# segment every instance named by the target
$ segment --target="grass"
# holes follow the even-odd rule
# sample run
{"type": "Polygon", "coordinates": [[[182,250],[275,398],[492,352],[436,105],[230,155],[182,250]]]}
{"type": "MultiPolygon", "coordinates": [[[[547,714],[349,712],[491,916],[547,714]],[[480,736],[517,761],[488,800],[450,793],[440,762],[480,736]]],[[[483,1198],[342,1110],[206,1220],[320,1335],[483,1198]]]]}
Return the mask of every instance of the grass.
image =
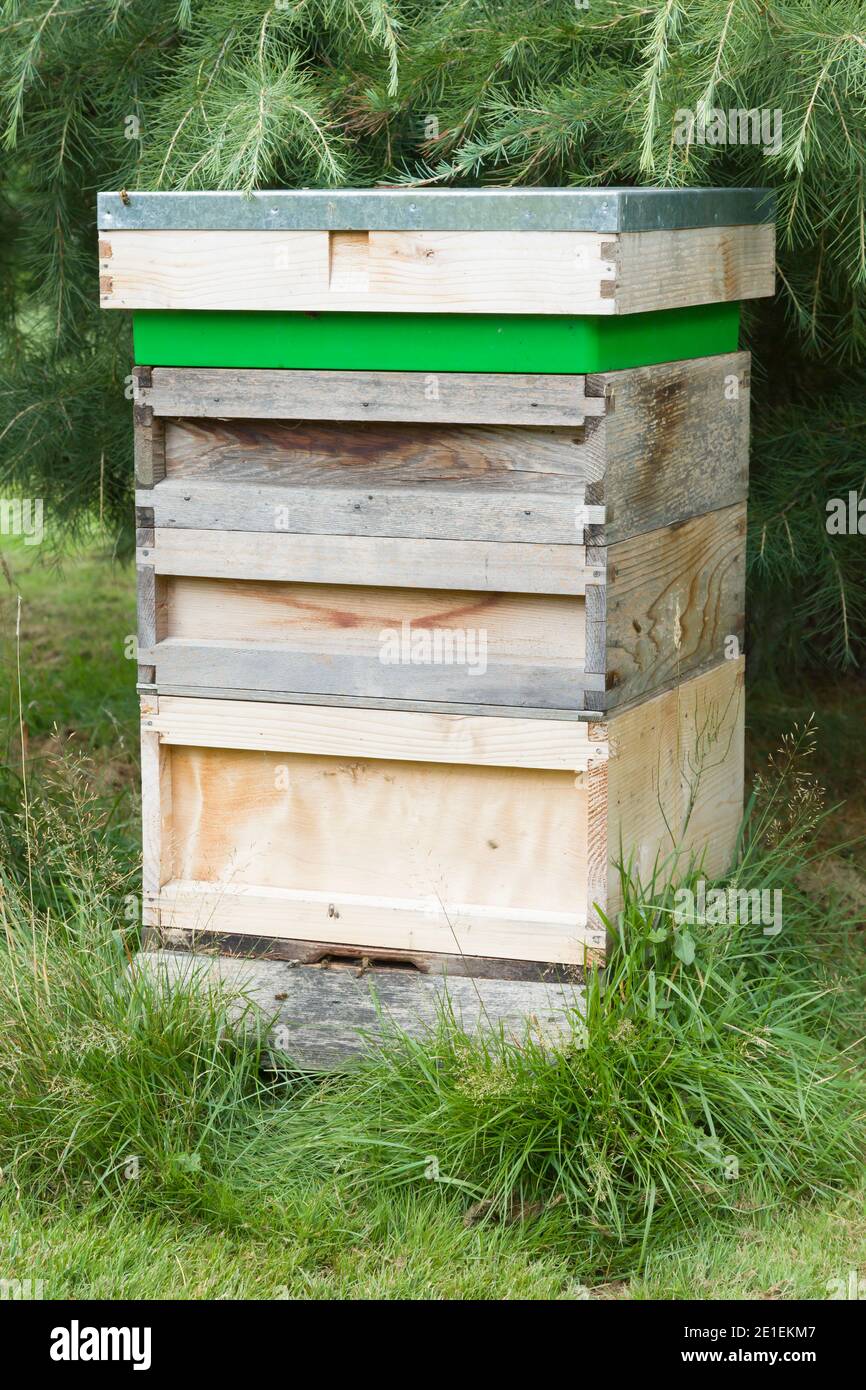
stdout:
{"type": "MultiPolygon", "coordinates": [[[[136,934],[125,907],[136,886],[135,703],[122,639],[131,628],[132,575],[91,553],[54,575],[17,550],[8,564],[23,595],[22,664],[30,774],[28,815],[21,816],[21,766],[12,766],[3,785],[0,904],[5,950],[0,953],[0,1242],[6,1254],[0,1277],[41,1279],[48,1297],[625,1298],[827,1298],[830,1281],[866,1274],[866,1193],[861,1180],[866,1107],[860,1041],[863,967],[862,886],[854,848],[841,859],[849,878],[835,880],[828,818],[811,792],[797,811],[788,793],[815,783],[778,763],[754,809],[739,885],[775,883],[785,894],[785,931],[771,940],[754,928],[674,928],[666,872],[631,892],[604,988],[591,984],[588,1028],[559,1050],[474,1043],[446,1025],[424,1046],[394,1037],[351,1077],[312,1081],[263,1071],[259,1030],[228,1026],[221,1001],[187,992],[168,993],[125,970],[136,934]]],[[[15,700],[4,692],[7,747],[15,748],[15,700]]],[[[8,642],[18,604],[10,588],[1,613],[8,642]]]]}
{"type": "Polygon", "coordinates": [[[142,1217],[121,1207],[60,1210],[48,1217],[31,1205],[0,1205],[0,1242],[16,1251],[8,1278],[42,1278],[47,1296],[67,1298],[374,1299],[563,1299],[581,1296],[581,1288],[564,1259],[537,1254],[510,1231],[468,1229],[441,1200],[403,1197],[354,1210],[321,1186],[291,1205],[292,1234],[266,1235],[166,1215],[142,1217]]]}
{"type": "Polygon", "coordinates": [[[142,1216],[121,1206],[73,1205],[49,1210],[26,1200],[0,1202],[0,1238],[5,1252],[4,1277],[42,1279],[46,1296],[58,1298],[202,1299],[297,1298],[340,1299],[824,1299],[855,1270],[862,1279],[866,1238],[866,1187],[836,1201],[832,1208],[803,1208],[754,1214],[734,1236],[700,1230],[681,1244],[650,1256],[644,1273],[629,1280],[584,1283],[579,1268],[561,1257],[539,1252],[518,1232],[502,1227],[466,1227],[443,1200],[394,1195],[359,1214],[320,1187],[292,1209],[294,1236],[264,1235],[164,1214],[142,1216]]]}
{"type": "MultiPolygon", "coordinates": [[[[14,670],[17,595],[21,593],[22,677],[23,714],[29,738],[47,749],[58,739],[81,743],[104,767],[110,764],[129,786],[138,740],[135,664],[129,639],[136,631],[134,574],[99,549],[87,549],[65,564],[43,561],[40,549],[4,538],[0,552],[0,632],[5,670],[14,670]]],[[[17,692],[11,679],[0,690],[0,715],[14,731],[18,721],[17,692]]]]}

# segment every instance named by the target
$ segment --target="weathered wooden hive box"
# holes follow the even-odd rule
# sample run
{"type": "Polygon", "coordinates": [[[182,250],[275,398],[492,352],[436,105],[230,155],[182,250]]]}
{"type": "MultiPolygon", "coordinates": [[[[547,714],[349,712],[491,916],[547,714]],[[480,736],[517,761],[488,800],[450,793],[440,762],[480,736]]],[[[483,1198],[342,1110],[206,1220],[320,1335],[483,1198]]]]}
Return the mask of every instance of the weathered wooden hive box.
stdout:
{"type": "Polygon", "coordinates": [[[764,190],[638,190],[634,189],[101,194],[98,205],[102,305],[133,311],[145,917],[153,940],[309,963],[348,960],[512,984],[516,1012],[540,982],[572,980],[605,950],[605,926],[618,909],[620,857],[644,874],[676,848],[703,850],[708,874],[727,867],[742,811],[743,641],[750,356],[738,350],[739,302],[774,293],[773,206],[764,190]]]}

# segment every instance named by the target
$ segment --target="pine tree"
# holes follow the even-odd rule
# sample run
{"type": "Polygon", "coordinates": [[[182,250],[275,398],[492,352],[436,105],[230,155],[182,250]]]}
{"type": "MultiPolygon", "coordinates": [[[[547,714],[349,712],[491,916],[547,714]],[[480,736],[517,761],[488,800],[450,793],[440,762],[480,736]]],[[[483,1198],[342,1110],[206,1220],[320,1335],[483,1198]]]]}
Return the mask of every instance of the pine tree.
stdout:
{"type": "Polygon", "coordinates": [[[44,497],[65,537],[98,516],[121,551],[130,541],[129,327],[125,316],[98,311],[95,192],[113,188],[237,188],[390,184],[759,184],[776,188],[779,201],[779,295],[745,316],[756,380],[751,539],[752,606],[766,651],[810,662],[852,662],[863,656],[866,578],[857,537],[830,544],[825,525],[826,500],[864,487],[862,425],[866,337],[866,27],[861,0],[364,0],[6,0],[0,9],[0,345],[0,491],[20,487],[44,497]],[[771,140],[731,144],[710,139],[716,110],[780,113],[771,140]],[[692,139],[677,139],[683,112],[692,112],[692,139]]]}

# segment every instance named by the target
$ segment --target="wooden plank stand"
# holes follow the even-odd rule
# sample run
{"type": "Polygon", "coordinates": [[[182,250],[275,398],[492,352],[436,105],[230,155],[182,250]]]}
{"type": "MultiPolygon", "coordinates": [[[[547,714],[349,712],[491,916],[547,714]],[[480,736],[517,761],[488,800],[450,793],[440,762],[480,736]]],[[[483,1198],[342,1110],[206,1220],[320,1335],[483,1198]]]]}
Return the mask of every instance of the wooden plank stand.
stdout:
{"type": "MultiPolygon", "coordinates": [[[[279,1014],[296,1064],[329,1067],[356,1053],[384,1010],[412,1033],[430,1028],[446,996],[463,1026],[562,1038],[580,1009],[585,972],[603,963],[607,928],[621,906],[620,861],[644,880],[657,863],[700,853],[709,876],[728,867],[743,807],[745,536],[749,414],[749,354],[726,352],[611,371],[492,372],[376,371],[144,364],[134,369],[145,940],[141,966],[177,977],[190,968],[245,986],[263,1010],[279,1014]]],[[[104,306],[158,311],[285,312],[287,334],[295,311],[351,313],[359,335],[372,315],[391,314],[411,332],[414,315],[622,315],[633,340],[656,313],[772,292],[772,212],[756,190],[613,194],[604,206],[575,189],[509,203],[492,189],[430,202],[430,230],[420,225],[427,195],[339,195],[259,195],[261,202],[200,195],[99,195],[104,306]]]]}

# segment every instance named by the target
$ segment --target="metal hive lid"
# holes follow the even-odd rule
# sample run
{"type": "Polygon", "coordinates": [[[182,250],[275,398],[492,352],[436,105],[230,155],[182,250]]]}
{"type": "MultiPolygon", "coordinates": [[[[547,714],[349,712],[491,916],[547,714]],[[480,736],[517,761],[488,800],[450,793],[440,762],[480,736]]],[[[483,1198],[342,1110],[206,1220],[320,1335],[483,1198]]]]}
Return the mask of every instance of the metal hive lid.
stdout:
{"type": "Polygon", "coordinates": [[[234,192],[111,192],[98,193],[98,226],[100,230],[313,230],[442,231],[582,231],[610,233],[771,223],[775,215],[775,196],[772,190],[757,188],[571,188],[377,189],[302,189],[258,192],[251,195],[234,192]]]}

